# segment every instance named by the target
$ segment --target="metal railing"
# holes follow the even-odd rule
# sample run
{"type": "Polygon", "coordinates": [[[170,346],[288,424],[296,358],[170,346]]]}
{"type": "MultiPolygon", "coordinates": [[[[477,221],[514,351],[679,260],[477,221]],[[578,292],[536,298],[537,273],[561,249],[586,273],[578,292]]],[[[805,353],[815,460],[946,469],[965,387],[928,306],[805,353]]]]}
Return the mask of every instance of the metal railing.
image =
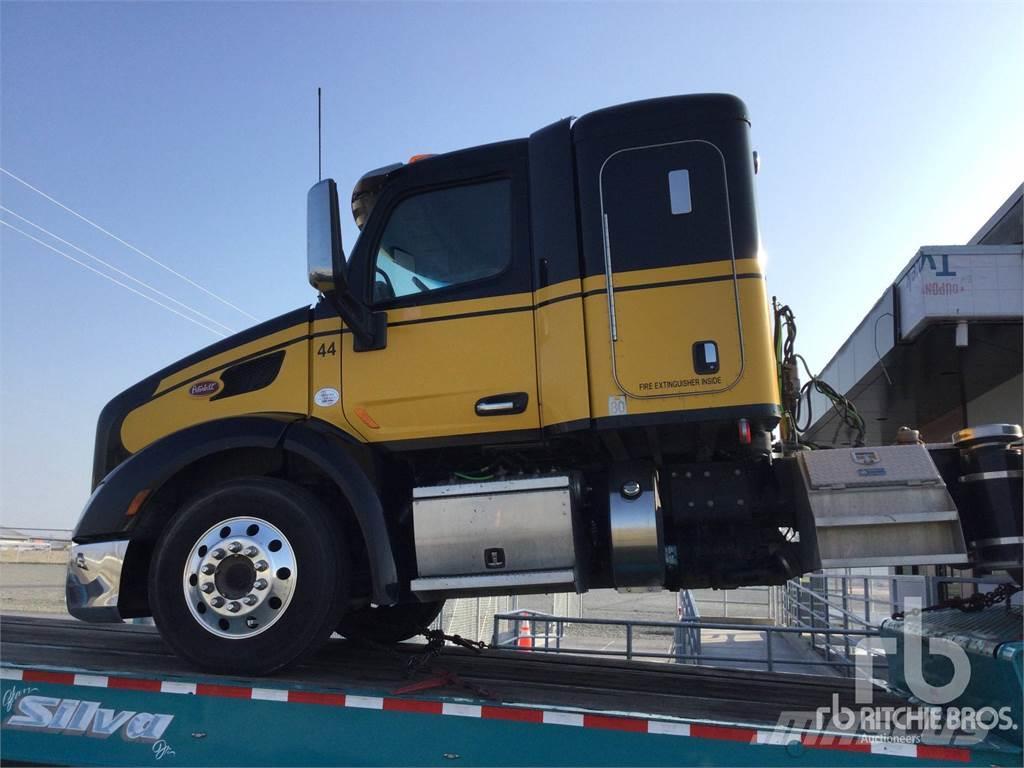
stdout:
{"type": "Polygon", "coordinates": [[[894,613],[903,609],[906,597],[918,597],[925,606],[933,605],[952,597],[967,597],[979,591],[986,592],[1007,580],[992,577],[978,578],[954,576],[882,574],[853,574],[816,573],[792,581],[781,587],[774,587],[773,610],[779,623],[789,624],[793,617],[790,608],[795,604],[789,599],[794,585],[810,590],[836,608],[851,614],[864,622],[876,626],[894,613]]]}
{"type": "MultiPolygon", "coordinates": [[[[628,660],[645,659],[708,665],[744,663],[763,664],[768,672],[775,671],[780,666],[845,668],[852,677],[855,663],[854,659],[777,658],[775,652],[782,635],[795,636],[806,634],[805,628],[751,624],[738,624],[692,620],[672,622],[585,618],[539,615],[521,611],[494,615],[492,645],[530,652],[560,653],[606,657],[623,657],[628,660]],[[693,649],[684,649],[677,642],[666,652],[651,650],[638,644],[649,636],[652,630],[661,630],[660,635],[675,635],[680,632],[701,632],[706,630],[761,634],[764,638],[764,653],[762,657],[708,655],[699,642],[693,649]],[[620,627],[624,632],[624,650],[610,649],[611,643],[601,649],[568,645],[568,641],[576,638],[567,630],[574,626],[620,627]],[[528,632],[521,625],[529,623],[528,632]]],[[[872,637],[879,635],[876,627],[818,629],[819,633],[831,636],[872,637]]]]}
{"type": "Polygon", "coordinates": [[[679,623],[688,622],[696,623],[692,626],[681,626],[675,630],[672,648],[669,651],[677,658],[684,656],[695,656],[700,657],[702,653],[702,639],[700,629],[696,626],[701,620],[699,609],[690,590],[680,590],[677,597],[677,619],[679,623]]]}
{"type": "Polygon", "coordinates": [[[500,614],[495,614],[492,629],[491,644],[495,647],[516,647],[528,650],[538,649],[558,652],[562,650],[561,644],[565,634],[566,623],[578,623],[581,619],[563,616],[558,616],[538,611],[521,609],[500,614]],[[515,623],[502,633],[498,616],[515,618],[515,623]]]}
{"type": "Polygon", "coordinates": [[[902,608],[906,596],[920,597],[924,605],[933,605],[943,599],[987,590],[1003,582],[999,579],[846,572],[813,574],[772,589],[767,595],[769,623],[748,623],[701,620],[697,596],[686,591],[680,592],[676,621],[583,618],[523,611],[499,613],[493,617],[492,644],[531,651],[655,660],[706,665],[759,665],[771,672],[780,668],[811,669],[822,674],[854,676],[858,658],[868,652],[876,656],[874,667],[880,673],[886,666],[885,656],[860,644],[864,638],[879,636],[879,623],[902,608]],[[749,650],[760,650],[760,655],[738,655],[730,648],[740,647],[739,638],[749,650]],[[727,642],[716,642],[707,640],[707,632],[723,636],[727,642]],[[757,649],[746,639],[752,636],[761,644],[757,649]],[[597,628],[618,628],[617,636],[597,628]],[[801,639],[807,644],[786,642],[801,639]]]}
{"type": "Polygon", "coordinates": [[[819,654],[838,671],[848,674],[854,663],[854,653],[857,648],[856,642],[851,645],[851,628],[871,630],[871,635],[876,635],[878,627],[850,611],[846,597],[838,604],[831,601],[827,596],[792,579],[783,586],[782,603],[777,615],[781,617],[783,626],[797,629],[808,638],[811,648],[819,654]]]}
{"type": "Polygon", "coordinates": [[[903,609],[906,597],[919,597],[923,606],[934,605],[950,597],[966,597],[976,591],[985,591],[1002,583],[1003,579],[948,576],[859,573],[848,572],[844,574],[828,573],[811,574],[774,588],[773,611],[779,624],[804,630],[812,648],[828,661],[836,660],[836,668],[841,671],[848,668],[854,654],[859,652],[855,644],[851,648],[850,635],[834,632],[835,627],[847,630],[852,626],[876,628],[894,613],[903,609]]]}
{"type": "Polygon", "coordinates": [[[768,623],[775,623],[775,617],[773,613],[773,588],[765,586],[749,586],[735,589],[701,589],[691,590],[693,604],[705,615],[726,620],[734,618],[757,618],[766,619],[768,623]]]}

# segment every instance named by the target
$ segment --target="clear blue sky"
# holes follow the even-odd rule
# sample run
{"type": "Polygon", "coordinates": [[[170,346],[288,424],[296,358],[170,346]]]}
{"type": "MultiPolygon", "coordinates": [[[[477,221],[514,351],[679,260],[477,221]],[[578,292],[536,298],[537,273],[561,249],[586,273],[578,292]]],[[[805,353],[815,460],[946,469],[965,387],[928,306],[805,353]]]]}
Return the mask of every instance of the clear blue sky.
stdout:
{"type": "MultiPolygon", "coordinates": [[[[800,323],[800,346],[813,366],[821,367],[920,244],[964,243],[1024,177],[1024,109],[1019,80],[1024,67],[1024,14],[1020,3],[799,4],[795,3],[560,4],[42,3],[0,3],[0,164],[262,320],[313,300],[304,275],[304,199],[316,173],[315,88],[325,87],[325,172],[338,180],[344,199],[361,172],[411,156],[522,136],[563,116],[629,100],[677,93],[723,91],[741,95],[752,113],[754,143],[763,158],[757,193],[771,290],[794,306],[800,323]]],[[[127,385],[217,338],[5,229],[2,238],[0,523],[70,528],[87,497],[95,419],[104,403],[127,385]]],[[[2,204],[235,329],[252,322],[4,177],[2,204]]],[[[346,219],[349,245],[356,228],[346,219]]]]}

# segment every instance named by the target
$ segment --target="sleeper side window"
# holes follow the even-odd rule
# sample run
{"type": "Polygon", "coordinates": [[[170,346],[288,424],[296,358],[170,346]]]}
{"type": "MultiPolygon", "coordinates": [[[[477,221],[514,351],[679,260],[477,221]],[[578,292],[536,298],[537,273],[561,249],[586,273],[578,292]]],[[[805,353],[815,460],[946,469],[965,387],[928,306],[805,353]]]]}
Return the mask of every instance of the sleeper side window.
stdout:
{"type": "Polygon", "coordinates": [[[378,245],[373,277],[373,300],[375,304],[398,298],[436,291],[497,276],[510,266],[512,255],[512,182],[504,179],[475,184],[434,190],[417,194],[402,200],[392,211],[378,245]]]}

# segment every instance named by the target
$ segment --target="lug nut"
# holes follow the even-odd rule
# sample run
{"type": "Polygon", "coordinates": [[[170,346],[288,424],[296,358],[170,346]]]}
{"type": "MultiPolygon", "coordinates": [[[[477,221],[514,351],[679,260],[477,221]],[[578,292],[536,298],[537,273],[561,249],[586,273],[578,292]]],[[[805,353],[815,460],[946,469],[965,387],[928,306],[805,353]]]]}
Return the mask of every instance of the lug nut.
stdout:
{"type": "Polygon", "coordinates": [[[245,556],[252,558],[257,554],[258,550],[253,546],[248,546],[240,553],[245,556]]]}
{"type": "Polygon", "coordinates": [[[200,585],[200,590],[204,593],[208,594],[214,591],[214,584],[208,582],[200,585]]]}
{"type": "Polygon", "coordinates": [[[216,560],[220,560],[224,558],[227,554],[222,548],[217,548],[211,553],[211,557],[216,560]]]}
{"type": "Polygon", "coordinates": [[[221,608],[226,602],[224,598],[220,596],[217,596],[212,599],[211,603],[214,608],[221,608]]]}
{"type": "Polygon", "coordinates": [[[263,590],[267,588],[268,584],[267,580],[262,578],[256,580],[253,585],[255,589],[259,590],[263,590]]]}
{"type": "Polygon", "coordinates": [[[216,566],[210,563],[202,565],[201,572],[206,575],[212,575],[216,570],[216,566]]]}
{"type": "Polygon", "coordinates": [[[242,548],[242,544],[236,541],[231,543],[227,546],[229,551],[234,554],[239,552],[242,548]]]}
{"type": "Polygon", "coordinates": [[[236,601],[232,601],[228,606],[228,610],[236,614],[241,608],[241,604],[236,601]]]}
{"type": "Polygon", "coordinates": [[[267,570],[269,566],[265,560],[261,560],[256,562],[254,566],[257,572],[261,572],[267,570]]]}
{"type": "Polygon", "coordinates": [[[246,605],[251,606],[255,604],[258,600],[257,596],[253,594],[249,594],[242,600],[246,605]]]}

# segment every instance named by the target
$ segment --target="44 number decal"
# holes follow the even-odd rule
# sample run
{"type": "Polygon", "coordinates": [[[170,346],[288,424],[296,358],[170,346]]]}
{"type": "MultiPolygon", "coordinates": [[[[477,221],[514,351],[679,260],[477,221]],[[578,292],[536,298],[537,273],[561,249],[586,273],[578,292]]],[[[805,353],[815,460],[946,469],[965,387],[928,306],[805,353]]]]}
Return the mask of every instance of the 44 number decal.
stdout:
{"type": "Polygon", "coordinates": [[[336,347],[335,342],[331,342],[330,344],[322,343],[317,351],[317,355],[321,357],[332,356],[336,355],[336,347]]]}

